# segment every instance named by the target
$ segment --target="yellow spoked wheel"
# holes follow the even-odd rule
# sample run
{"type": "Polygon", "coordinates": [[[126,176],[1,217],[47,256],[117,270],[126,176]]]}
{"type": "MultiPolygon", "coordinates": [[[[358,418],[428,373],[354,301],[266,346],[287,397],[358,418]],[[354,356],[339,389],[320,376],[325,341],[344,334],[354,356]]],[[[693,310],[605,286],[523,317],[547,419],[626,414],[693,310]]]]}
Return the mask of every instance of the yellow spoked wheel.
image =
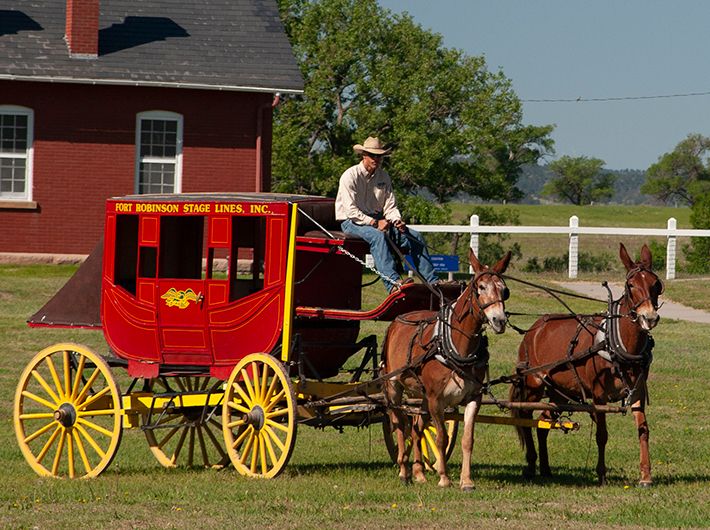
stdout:
{"type": "Polygon", "coordinates": [[[231,461],[240,474],[253,477],[270,478],[277,476],[285,467],[291,455],[295,444],[297,427],[296,419],[296,403],[290,380],[283,364],[271,356],[263,354],[251,354],[240,361],[234,369],[227,383],[223,409],[223,430],[226,449],[231,461]]]}
{"type": "Polygon", "coordinates": [[[99,355],[81,345],[66,343],[48,347],[37,354],[24,370],[17,388],[14,403],[14,423],[16,436],[23,455],[34,471],[42,476],[88,478],[97,476],[109,465],[117,451],[122,436],[122,418],[121,395],[108,365],[99,355]]]}
{"type": "MultiPolygon", "coordinates": [[[[423,461],[427,469],[434,470],[434,463],[439,459],[439,453],[436,447],[436,438],[437,430],[434,426],[430,425],[425,429],[422,445],[422,455],[423,461]]],[[[389,416],[385,415],[383,423],[383,430],[385,445],[393,463],[397,463],[398,450],[396,437],[392,431],[389,416]]],[[[454,420],[447,420],[445,423],[448,435],[448,442],[445,455],[447,462],[455,448],[458,430],[458,422],[454,420]]],[[[405,433],[407,446],[406,451],[411,451],[411,436],[409,430],[405,433]]]]}
{"type": "Polygon", "coordinates": [[[190,467],[221,468],[229,463],[229,458],[223,446],[221,407],[207,405],[210,394],[223,393],[221,381],[209,377],[178,376],[167,378],[157,378],[150,381],[150,390],[156,394],[175,396],[165,406],[142,415],[142,426],[151,451],[160,464],[169,468],[181,466],[190,467]]]}

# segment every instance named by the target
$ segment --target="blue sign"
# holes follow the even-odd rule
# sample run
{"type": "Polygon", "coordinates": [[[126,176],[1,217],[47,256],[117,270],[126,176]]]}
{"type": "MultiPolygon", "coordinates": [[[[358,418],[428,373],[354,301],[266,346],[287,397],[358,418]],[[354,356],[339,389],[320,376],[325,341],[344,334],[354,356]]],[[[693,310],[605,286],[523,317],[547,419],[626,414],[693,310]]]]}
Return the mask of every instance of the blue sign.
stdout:
{"type": "MultiPolygon", "coordinates": [[[[433,267],[436,272],[459,272],[459,257],[456,255],[444,255],[434,254],[430,256],[433,267]]],[[[406,255],[405,257],[408,269],[414,270],[414,264],[410,255],[406,255]]]]}

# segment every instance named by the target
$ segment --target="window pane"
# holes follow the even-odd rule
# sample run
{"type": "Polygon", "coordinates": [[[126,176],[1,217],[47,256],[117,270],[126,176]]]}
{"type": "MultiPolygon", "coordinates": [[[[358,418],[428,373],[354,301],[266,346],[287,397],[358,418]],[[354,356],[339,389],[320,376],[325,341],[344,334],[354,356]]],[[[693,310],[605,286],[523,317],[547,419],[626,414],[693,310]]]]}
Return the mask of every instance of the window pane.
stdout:
{"type": "Polygon", "coordinates": [[[175,191],[175,179],[178,136],[177,138],[178,120],[166,119],[141,119],[140,125],[141,127],[139,152],[141,160],[139,166],[139,193],[171,193],[175,191]]]}
{"type": "Polygon", "coordinates": [[[23,198],[26,194],[27,187],[26,182],[27,155],[29,130],[29,117],[23,114],[5,113],[0,115],[0,192],[4,197],[23,198]]]}

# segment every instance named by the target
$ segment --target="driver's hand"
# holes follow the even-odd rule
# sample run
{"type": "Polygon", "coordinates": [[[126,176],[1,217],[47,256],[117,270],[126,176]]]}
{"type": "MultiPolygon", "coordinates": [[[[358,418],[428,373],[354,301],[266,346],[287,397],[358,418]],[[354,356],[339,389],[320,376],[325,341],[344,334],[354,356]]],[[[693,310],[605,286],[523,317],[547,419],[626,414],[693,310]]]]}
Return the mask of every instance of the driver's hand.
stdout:
{"type": "Polygon", "coordinates": [[[387,220],[385,219],[381,219],[377,221],[377,226],[376,224],[377,229],[384,232],[385,231],[389,228],[390,224],[391,223],[387,220]]]}
{"type": "Polygon", "coordinates": [[[395,227],[399,232],[404,233],[406,226],[405,222],[400,219],[393,222],[393,223],[395,227]]]}

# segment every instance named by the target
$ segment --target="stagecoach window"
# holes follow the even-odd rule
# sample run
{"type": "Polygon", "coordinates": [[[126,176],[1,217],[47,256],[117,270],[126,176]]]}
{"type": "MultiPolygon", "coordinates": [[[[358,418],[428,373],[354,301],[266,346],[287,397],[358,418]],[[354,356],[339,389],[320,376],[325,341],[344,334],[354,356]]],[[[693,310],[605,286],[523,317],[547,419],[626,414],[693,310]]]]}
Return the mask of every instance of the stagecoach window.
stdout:
{"type": "Polygon", "coordinates": [[[32,187],[31,182],[32,142],[33,115],[31,110],[23,107],[0,105],[0,198],[4,200],[31,200],[32,187]]]}
{"type": "Polygon", "coordinates": [[[157,248],[153,247],[141,246],[139,253],[139,260],[138,275],[142,278],[155,278],[157,270],[157,248]]]}
{"type": "Polygon", "coordinates": [[[115,285],[121,286],[132,294],[136,294],[136,265],[138,250],[138,216],[134,215],[117,215],[116,220],[115,252],[114,271],[114,281],[115,285]]]}
{"type": "Polygon", "coordinates": [[[179,114],[167,112],[146,112],[138,115],[137,123],[136,146],[137,153],[136,160],[136,191],[141,194],[152,193],[167,193],[180,192],[182,137],[182,118],[179,114]]]}
{"type": "Polygon", "coordinates": [[[204,216],[162,216],[160,225],[159,278],[202,279],[202,265],[204,222],[204,216]]]}
{"type": "Polygon", "coordinates": [[[230,291],[230,301],[234,301],[263,289],[264,281],[264,254],[266,231],[266,222],[264,217],[249,217],[235,216],[232,220],[232,245],[229,263],[230,291]]]}

